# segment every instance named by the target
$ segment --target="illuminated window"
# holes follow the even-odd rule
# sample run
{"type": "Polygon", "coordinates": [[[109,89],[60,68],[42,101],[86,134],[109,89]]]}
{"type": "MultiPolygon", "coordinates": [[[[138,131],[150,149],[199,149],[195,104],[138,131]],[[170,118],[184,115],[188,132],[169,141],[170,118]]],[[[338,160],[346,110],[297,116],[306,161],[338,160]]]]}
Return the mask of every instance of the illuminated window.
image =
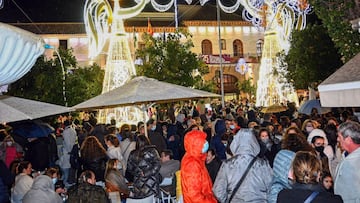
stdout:
{"type": "Polygon", "coordinates": [[[226,40],[225,39],[221,39],[221,50],[226,50],[226,40]]]}
{"type": "Polygon", "coordinates": [[[68,40],[59,40],[59,48],[64,49],[64,50],[68,49],[68,40]]]}
{"type": "Polygon", "coordinates": [[[204,39],[206,40],[203,40],[201,44],[202,50],[202,54],[205,55],[212,55],[212,44],[210,40],[204,39]]]}
{"type": "Polygon", "coordinates": [[[256,43],[256,49],[257,55],[259,58],[262,54],[263,47],[264,41],[261,39],[259,39],[256,43]]]}
{"type": "Polygon", "coordinates": [[[243,44],[241,40],[237,39],[233,41],[233,55],[237,57],[243,57],[243,44]]]}

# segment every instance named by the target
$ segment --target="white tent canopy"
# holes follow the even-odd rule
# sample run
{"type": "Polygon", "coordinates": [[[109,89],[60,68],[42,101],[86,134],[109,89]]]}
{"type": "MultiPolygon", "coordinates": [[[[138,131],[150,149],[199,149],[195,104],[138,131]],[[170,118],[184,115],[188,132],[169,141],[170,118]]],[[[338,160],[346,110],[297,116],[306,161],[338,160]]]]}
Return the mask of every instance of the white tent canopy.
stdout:
{"type": "Polygon", "coordinates": [[[0,22],[0,86],[9,84],[19,79],[27,73],[32,68],[36,61],[39,56],[44,53],[45,49],[45,43],[41,37],[29,32],[11,25],[6,24],[0,22]]]}
{"type": "Polygon", "coordinates": [[[334,73],[330,76],[318,86],[320,97],[321,105],[324,107],[360,107],[360,53],[359,53],[334,73]]]}

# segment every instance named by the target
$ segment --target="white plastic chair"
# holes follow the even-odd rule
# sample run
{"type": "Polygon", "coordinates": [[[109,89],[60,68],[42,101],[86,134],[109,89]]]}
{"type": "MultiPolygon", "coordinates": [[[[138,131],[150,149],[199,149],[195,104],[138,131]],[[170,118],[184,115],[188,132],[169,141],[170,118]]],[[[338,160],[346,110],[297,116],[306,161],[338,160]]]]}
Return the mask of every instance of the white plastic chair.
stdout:
{"type": "Polygon", "coordinates": [[[128,198],[126,199],[126,203],[156,203],[156,199],[155,199],[154,195],[151,195],[151,196],[144,198],[140,199],[136,199],[128,198]]]}
{"type": "Polygon", "coordinates": [[[162,183],[160,183],[160,193],[159,202],[162,203],[176,203],[176,196],[172,196],[171,193],[163,189],[162,186],[171,186],[174,182],[172,181],[175,181],[175,177],[173,176],[171,177],[167,177],[163,179],[162,183]]]}
{"type": "Polygon", "coordinates": [[[166,191],[161,188],[160,189],[160,197],[159,199],[160,203],[176,203],[176,196],[171,196],[171,194],[170,193],[166,191]]]}

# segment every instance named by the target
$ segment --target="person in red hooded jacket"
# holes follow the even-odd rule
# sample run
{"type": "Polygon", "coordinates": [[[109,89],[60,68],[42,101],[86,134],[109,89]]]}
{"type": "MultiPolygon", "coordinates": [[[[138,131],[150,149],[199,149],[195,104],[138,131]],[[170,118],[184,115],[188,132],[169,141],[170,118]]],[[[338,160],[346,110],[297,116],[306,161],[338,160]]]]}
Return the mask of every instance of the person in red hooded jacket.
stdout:
{"type": "Polygon", "coordinates": [[[211,179],[207,171],[205,164],[206,157],[206,153],[209,147],[209,144],[206,140],[206,133],[198,130],[192,130],[186,134],[184,140],[184,144],[186,152],[181,162],[181,182],[183,197],[185,203],[216,203],[217,201],[212,191],[212,184],[211,179]]]}

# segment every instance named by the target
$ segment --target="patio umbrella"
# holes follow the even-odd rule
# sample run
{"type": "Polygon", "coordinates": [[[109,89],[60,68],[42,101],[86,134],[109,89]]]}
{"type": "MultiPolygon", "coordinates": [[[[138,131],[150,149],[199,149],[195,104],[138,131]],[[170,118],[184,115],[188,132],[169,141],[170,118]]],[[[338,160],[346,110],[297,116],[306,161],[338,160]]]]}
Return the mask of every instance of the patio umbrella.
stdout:
{"type": "Polygon", "coordinates": [[[273,105],[266,107],[261,110],[262,113],[275,113],[282,112],[287,110],[287,107],[284,106],[279,104],[273,104],[273,105]]]}
{"type": "Polygon", "coordinates": [[[330,112],[331,112],[331,108],[326,107],[322,107],[320,101],[321,100],[315,99],[313,100],[309,100],[305,102],[299,107],[298,112],[303,114],[310,115],[313,108],[315,108],[317,109],[319,114],[324,114],[330,112]]]}
{"type": "MultiPolygon", "coordinates": [[[[78,110],[100,109],[105,108],[111,108],[123,106],[140,105],[145,115],[146,109],[154,103],[162,103],[193,99],[221,97],[220,95],[186,87],[156,80],[156,79],[140,76],[132,79],[130,81],[119,87],[81,103],[71,108],[78,110]]],[[[145,128],[146,130],[146,122],[144,119],[145,128]]],[[[147,137],[147,132],[145,129],[145,134],[147,137]]]]}
{"type": "Polygon", "coordinates": [[[16,97],[11,96],[1,95],[0,98],[0,123],[8,122],[6,123],[24,120],[31,120],[39,118],[63,113],[70,112],[71,110],[70,108],[52,104],[43,102],[16,97]]]}
{"type": "Polygon", "coordinates": [[[19,135],[25,138],[31,138],[46,137],[51,133],[55,131],[55,129],[51,126],[50,125],[39,120],[35,120],[33,121],[24,121],[16,122],[9,124],[12,128],[12,133],[18,135],[19,135]]]}
{"type": "Polygon", "coordinates": [[[122,86],[105,93],[97,96],[79,104],[71,108],[78,110],[97,109],[108,108],[112,108],[122,106],[138,105],[156,103],[163,103],[184,100],[204,98],[208,98],[221,97],[220,95],[186,87],[156,80],[157,79],[148,78],[143,76],[139,76],[134,78],[122,86]]]}

